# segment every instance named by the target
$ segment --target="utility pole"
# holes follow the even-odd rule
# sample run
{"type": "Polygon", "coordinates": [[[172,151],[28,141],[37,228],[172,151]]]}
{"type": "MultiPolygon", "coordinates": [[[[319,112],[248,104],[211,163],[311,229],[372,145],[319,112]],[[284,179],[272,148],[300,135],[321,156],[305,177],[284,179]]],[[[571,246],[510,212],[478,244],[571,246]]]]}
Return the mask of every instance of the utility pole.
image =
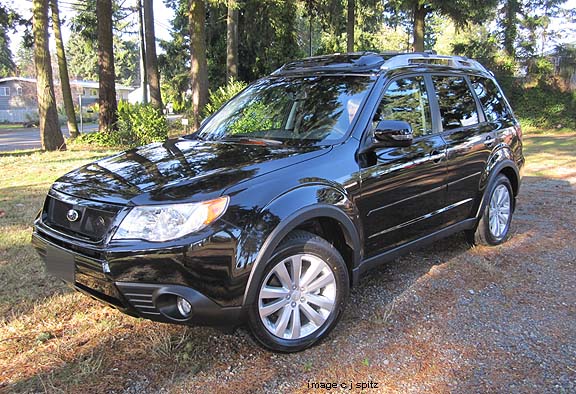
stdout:
{"type": "Polygon", "coordinates": [[[139,34],[140,56],[140,85],[142,92],[142,103],[147,105],[148,101],[148,90],[146,60],[144,30],[142,0],[137,0],[137,6],[139,25],[139,34]]]}

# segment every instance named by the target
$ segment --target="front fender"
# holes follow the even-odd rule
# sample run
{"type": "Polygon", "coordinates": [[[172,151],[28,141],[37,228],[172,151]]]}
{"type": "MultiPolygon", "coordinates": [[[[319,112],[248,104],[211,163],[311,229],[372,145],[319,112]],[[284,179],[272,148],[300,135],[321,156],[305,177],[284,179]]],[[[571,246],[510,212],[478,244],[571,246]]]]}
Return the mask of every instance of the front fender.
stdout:
{"type": "Polygon", "coordinates": [[[259,219],[252,227],[257,229],[256,233],[248,232],[247,236],[241,242],[238,251],[242,251],[242,255],[239,254],[238,264],[252,264],[244,296],[243,304],[253,298],[253,294],[257,289],[253,284],[259,280],[266,267],[266,263],[272,256],[274,251],[286,235],[303,223],[311,219],[324,217],[336,220],[340,225],[347,243],[354,252],[354,268],[358,264],[361,258],[361,239],[358,210],[342,191],[330,185],[317,184],[299,187],[288,192],[279,197],[262,209],[259,219]]]}

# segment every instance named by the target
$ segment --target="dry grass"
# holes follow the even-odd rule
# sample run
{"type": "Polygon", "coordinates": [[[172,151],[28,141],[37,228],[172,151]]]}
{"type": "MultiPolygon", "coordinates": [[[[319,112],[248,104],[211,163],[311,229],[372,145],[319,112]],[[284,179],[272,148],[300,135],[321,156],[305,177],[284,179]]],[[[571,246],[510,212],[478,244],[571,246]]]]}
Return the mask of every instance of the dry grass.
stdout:
{"type": "MultiPolygon", "coordinates": [[[[344,318],[329,339],[313,349],[294,355],[276,355],[260,350],[243,330],[228,336],[211,329],[172,326],[131,318],[70,290],[45,275],[43,266],[29,244],[32,222],[52,181],[68,170],[112,152],[92,151],[0,154],[0,242],[0,392],[183,392],[309,392],[307,382],[332,381],[343,383],[379,382],[379,389],[364,392],[459,392],[572,390],[564,376],[576,378],[576,365],[562,365],[563,346],[568,346],[576,327],[553,317],[574,315],[573,290],[561,278],[573,278],[576,253],[563,240],[573,238],[572,221],[564,226],[562,220],[573,215],[573,199],[576,186],[576,134],[543,135],[525,138],[527,158],[526,177],[513,239],[502,248],[467,248],[458,236],[378,270],[353,292],[351,303],[344,318]],[[544,342],[533,349],[521,350],[531,340],[524,331],[536,332],[544,342]],[[508,338],[523,338],[510,348],[498,344],[508,338]],[[536,359],[548,355],[557,362],[538,380],[550,358],[536,359]],[[553,259],[557,273],[551,274],[547,259],[553,259]],[[550,317],[531,314],[545,307],[550,317]],[[560,279],[548,284],[546,275],[559,275],[560,279]],[[537,216],[525,207],[542,209],[537,216]],[[561,197],[567,206],[554,202],[561,197]],[[541,192],[543,197],[536,199],[532,194],[541,192]]],[[[331,392],[361,392],[340,389],[331,392]]]]}

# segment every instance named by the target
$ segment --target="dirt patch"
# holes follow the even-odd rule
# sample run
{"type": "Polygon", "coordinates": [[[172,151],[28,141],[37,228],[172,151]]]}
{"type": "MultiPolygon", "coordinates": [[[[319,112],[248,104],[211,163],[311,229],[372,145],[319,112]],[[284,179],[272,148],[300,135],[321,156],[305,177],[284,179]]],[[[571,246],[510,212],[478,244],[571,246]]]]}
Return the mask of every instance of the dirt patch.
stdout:
{"type": "Polygon", "coordinates": [[[188,328],[157,324],[126,317],[83,297],[68,293],[36,302],[35,308],[46,308],[39,316],[13,315],[0,330],[0,391],[49,391],[127,393],[205,393],[252,392],[257,393],[320,392],[332,392],[401,393],[576,392],[576,183],[574,157],[576,137],[563,135],[560,142],[550,136],[527,140],[528,162],[513,223],[512,238],[502,246],[469,248],[459,234],[372,271],[352,293],[344,318],[328,338],[313,348],[294,355],[271,354],[256,346],[244,329],[229,335],[207,328],[188,328]],[[545,165],[556,143],[561,143],[565,151],[556,155],[554,165],[545,165]]]}

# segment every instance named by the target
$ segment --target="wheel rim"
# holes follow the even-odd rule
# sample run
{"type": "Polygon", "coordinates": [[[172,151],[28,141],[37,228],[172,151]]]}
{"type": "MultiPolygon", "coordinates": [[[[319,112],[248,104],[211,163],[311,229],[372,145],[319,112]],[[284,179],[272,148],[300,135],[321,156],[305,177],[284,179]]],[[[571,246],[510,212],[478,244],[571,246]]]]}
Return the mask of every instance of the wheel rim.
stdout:
{"type": "Polygon", "coordinates": [[[496,239],[500,239],[506,234],[511,211],[511,202],[509,190],[505,185],[501,184],[494,189],[491,198],[489,208],[489,228],[491,233],[496,239]]]}
{"type": "Polygon", "coordinates": [[[280,338],[294,340],[308,336],[321,328],[334,310],[336,299],[336,279],[329,265],[319,257],[308,254],[298,254],[289,257],[277,263],[267,275],[260,289],[258,301],[259,314],[262,322],[268,331],[273,335],[280,338]]]}

